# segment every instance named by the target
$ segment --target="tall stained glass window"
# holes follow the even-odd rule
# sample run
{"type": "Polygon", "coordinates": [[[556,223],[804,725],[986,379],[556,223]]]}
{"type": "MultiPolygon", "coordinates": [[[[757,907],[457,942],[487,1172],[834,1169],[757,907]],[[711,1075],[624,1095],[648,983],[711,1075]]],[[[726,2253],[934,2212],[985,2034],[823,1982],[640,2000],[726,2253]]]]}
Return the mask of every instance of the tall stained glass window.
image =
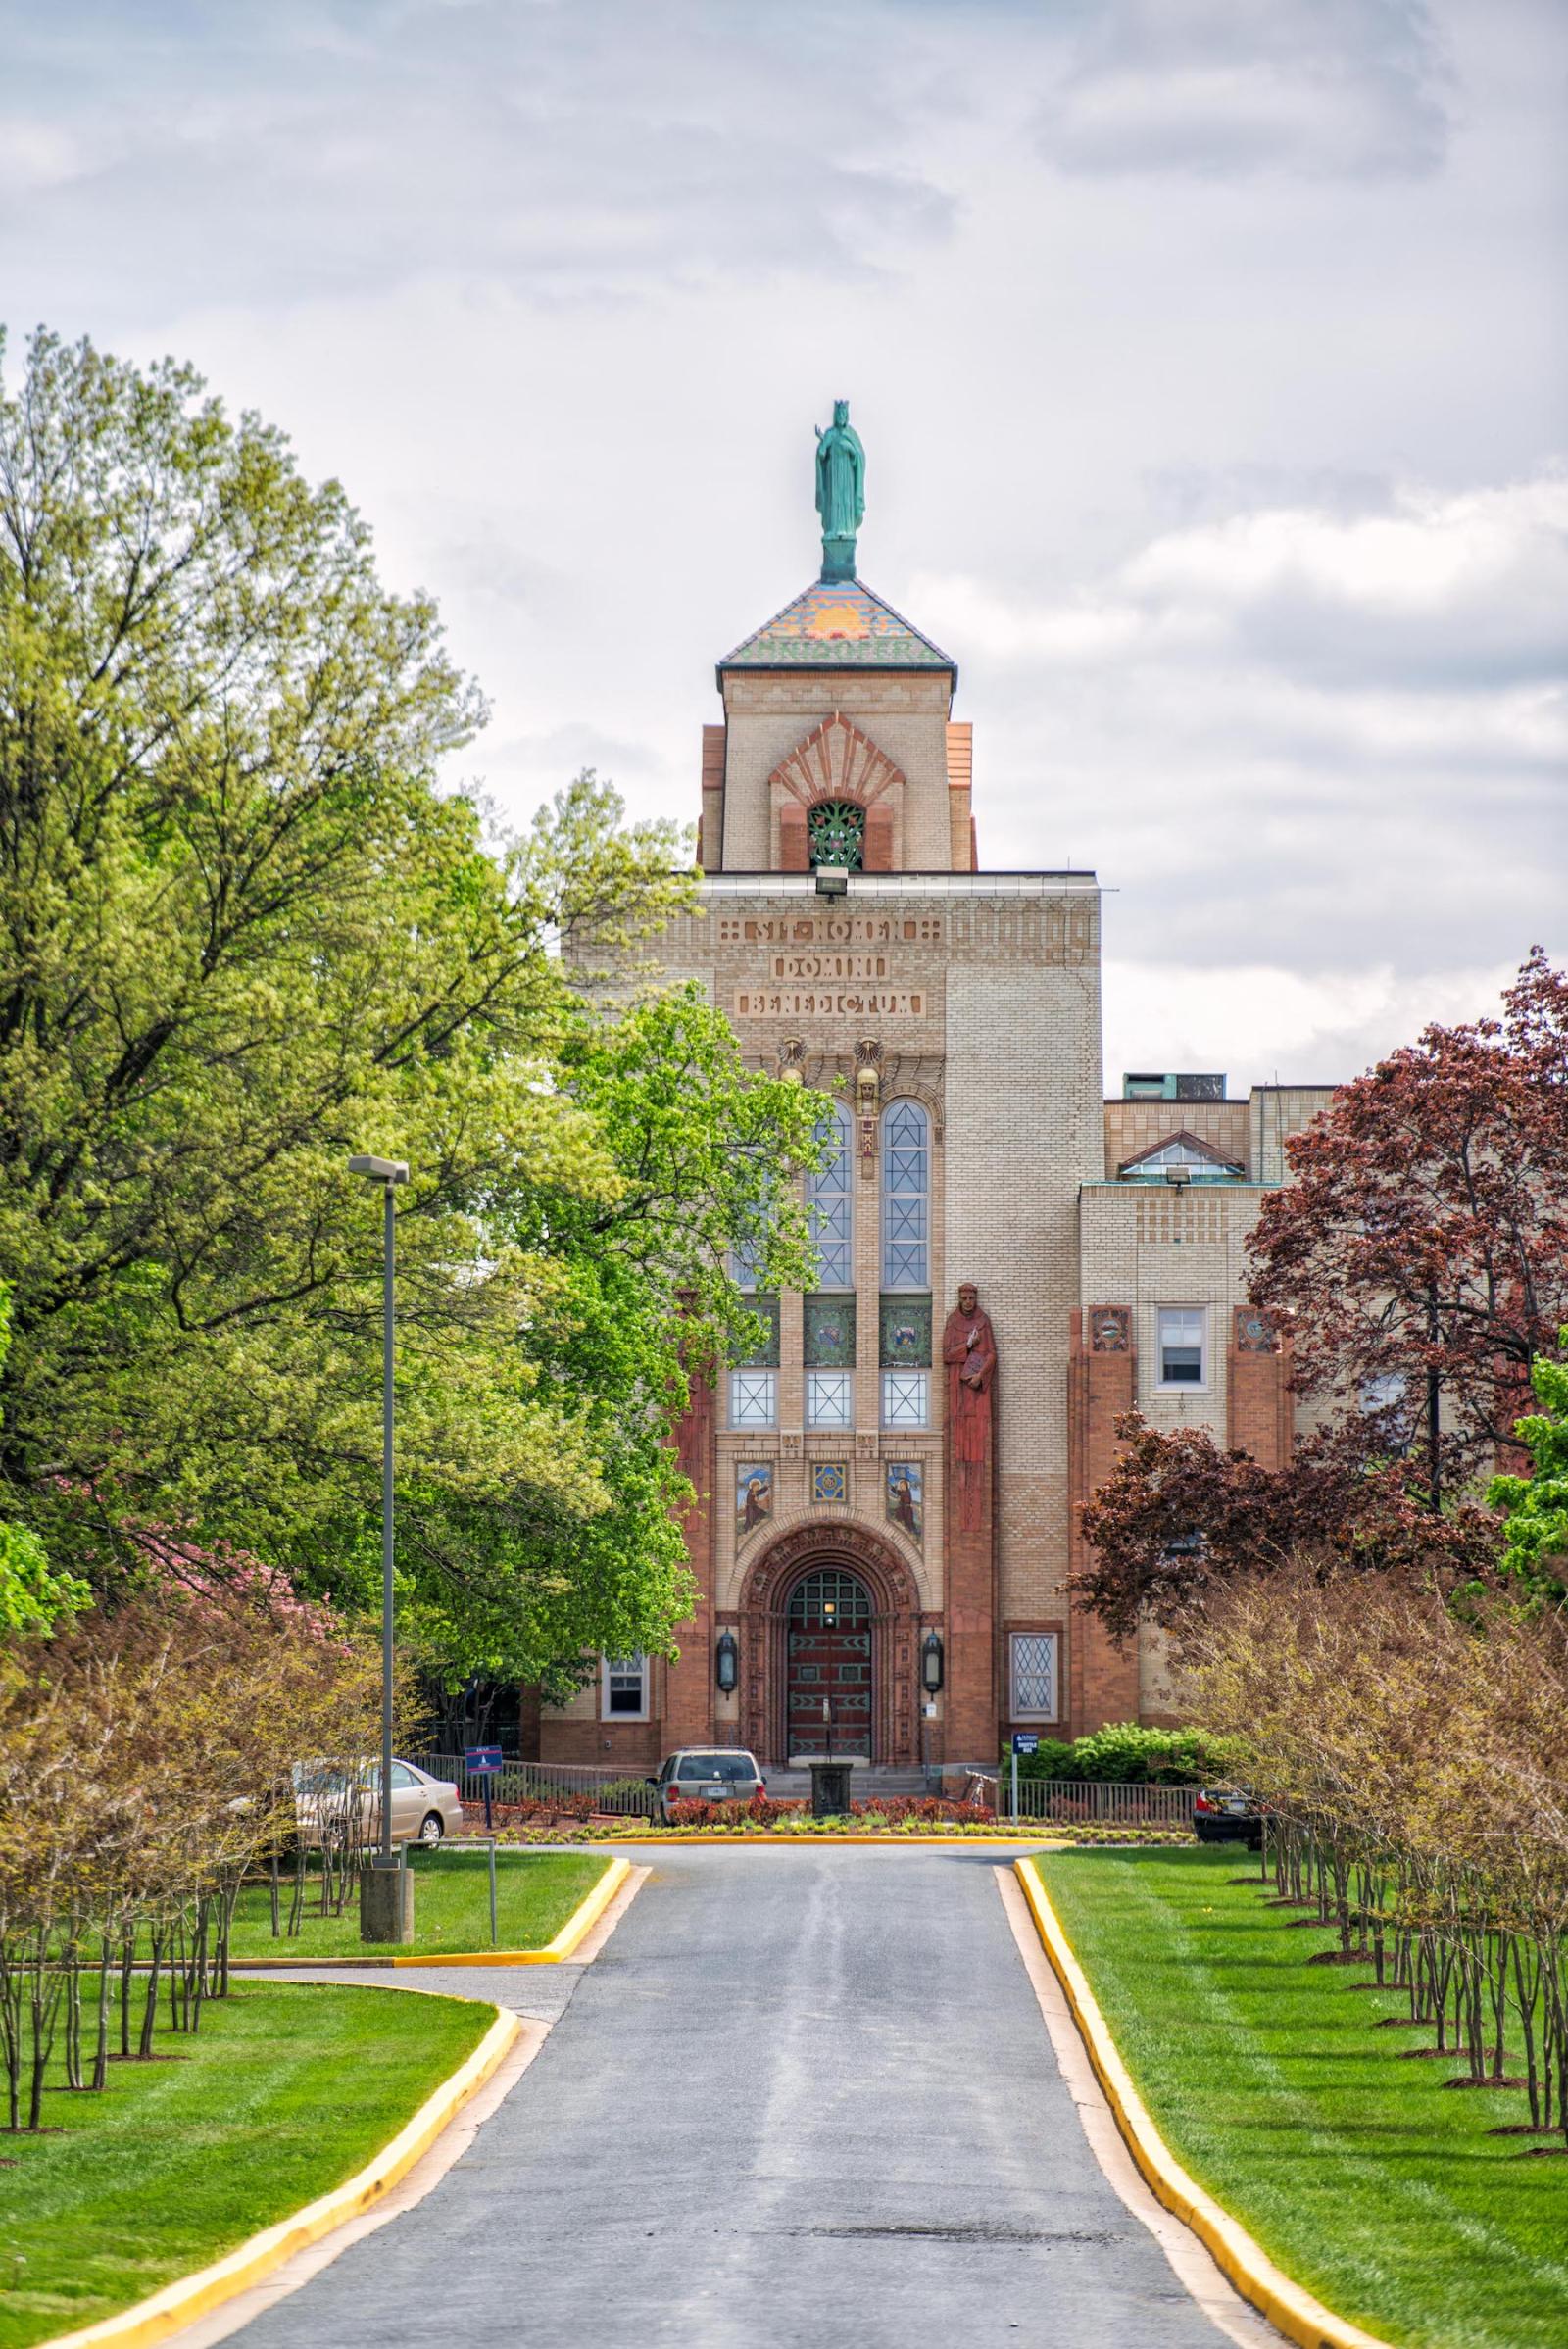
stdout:
{"type": "Polygon", "coordinates": [[[882,1290],[929,1289],[929,1122],[925,1109],[913,1101],[894,1101],[884,1112],[882,1129],[882,1290]]]}
{"type": "Polygon", "coordinates": [[[808,1190],[810,1237],[820,1258],[815,1286],[821,1290],[853,1288],[853,1170],[851,1121],[844,1107],[831,1103],[818,1123],[816,1133],[826,1151],[822,1165],[808,1177],[808,1190]]]}

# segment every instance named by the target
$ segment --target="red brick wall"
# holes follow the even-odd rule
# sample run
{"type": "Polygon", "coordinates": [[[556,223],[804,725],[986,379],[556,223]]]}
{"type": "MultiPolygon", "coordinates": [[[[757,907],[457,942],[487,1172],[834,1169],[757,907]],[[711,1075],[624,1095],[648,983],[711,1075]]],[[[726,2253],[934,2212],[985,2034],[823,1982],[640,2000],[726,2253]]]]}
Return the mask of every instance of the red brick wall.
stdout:
{"type": "Polygon", "coordinates": [[[1270,1351],[1257,1350],[1255,1338],[1251,1346],[1243,1346],[1243,1334],[1250,1326],[1255,1333],[1260,1317],[1251,1307],[1232,1308],[1228,1367],[1227,1446],[1246,1450],[1265,1468],[1279,1468],[1291,1458],[1295,1415],[1290,1385],[1291,1359],[1283,1345],[1270,1351]]]}
{"type": "MultiPolygon", "coordinates": [[[[1137,1362],[1133,1315],[1125,1308],[1092,1307],[1072,1313],[1068,1377],[1069,1569],[1076,1574],[1088,1561],[1080,1527],[1081,1508],[1111,1469],[1120,1449],[1114,1431],[1116,1418],[1132,1408],[1136,1394],[1137,1362]],[[1124,1345],[1120,1350],[1097,1350],[1089,1338],[1099,1316],[1103,1318],[1123,1312],[1124,1345]]],[[[1068,1620],[1068,1737],[1076,1737],[1109,1722],[1137,1719],[1139,1710],[1139,1673],[1135,1643],[1117,1647],[1096,1618],[1074,1605],[1068,1620]]]]}
{"type": "Polygon", "coordinates": [[[713,1588],[714,1388],[710,1382],[693,1375],[690,1384],[690,1403],[676,1432],[681,1470],[697,1489],[697,1498],[683,1516],[682,1527],[689,1562],[699,1589],[693,1615],[679,1627],[680,1656],[665,1666],[662,1723],[666,1748],[710,1741],[713,1735],[713,1588]]]}
{"type": "Polygon", "coordinates": [[[722,831],[726,730],[724,724],[703,726],[701,819],[699,838],[699,862],[706,871],[716,871],[722,866],[722,831]]]}
{"type": "Polygon", "coordinates": [[[542,1727],[543,1760],[550,1762],[608,1765],[622,1769],[629,1775],[638,1776],[649,1774],[665,1752],[660,1722],[567,1720],[547,1712],[542,1727]]]}

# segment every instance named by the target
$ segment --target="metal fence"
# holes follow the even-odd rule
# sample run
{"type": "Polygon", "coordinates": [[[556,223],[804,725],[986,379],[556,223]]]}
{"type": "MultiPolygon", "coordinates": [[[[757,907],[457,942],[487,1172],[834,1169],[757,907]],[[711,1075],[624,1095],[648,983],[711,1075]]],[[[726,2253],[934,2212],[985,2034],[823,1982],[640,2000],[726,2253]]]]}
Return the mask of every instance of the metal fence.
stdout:
{"type": "MultiPolygon", "coordinates": [[[[1019,1778],[1015,1808],[1009,1770],[996,1777],[973,1771],[962,1795],[995,1807],[1000,1817],[1064,1825],[1191,1826],[1196,1786],[1019,1778]]],[[[457,1785],[466,1803],[482,1805],[487,1782],[495,1804],[536,1801],[564,1803],[587,1795],[598,1812],[613,1816],[648,1817],[655,1812],[654,1790],[643,1776],[608,1765],[546,1764],[505,1757],[500,1772],[488,1776],[466,1771],[462,1754],[427,1753],[409,1757],[416,1766],[457,1785]]]]}
{"type": "Polygon", "coordinates": [[[1004,1771],[998,1782],[998,1809],[1008,1816],[1062,1825],[1101,1823],[1110,1825],[1191,1827],[1196,1786],[1019,1778],[1016,1807],[1013,1811],[1010,1774],[1004,1771]]]}
{"type": "Polygon", "coordinates": [[[501,1771],[489,1774],[468,1771],[461,1754],[424,1753],[406,1757],[417,1767],[457,1785],[465,1804],[483,1804],[487,1784],[495,1805],[528,1801],[564,1802],[583,1795],[592,1797],[595,1809],[613,1816],[651,1816],[655,1806],[654,1790],[644,1776],[613,1766],[542,1764],[504,1756],[501,1771]]]}

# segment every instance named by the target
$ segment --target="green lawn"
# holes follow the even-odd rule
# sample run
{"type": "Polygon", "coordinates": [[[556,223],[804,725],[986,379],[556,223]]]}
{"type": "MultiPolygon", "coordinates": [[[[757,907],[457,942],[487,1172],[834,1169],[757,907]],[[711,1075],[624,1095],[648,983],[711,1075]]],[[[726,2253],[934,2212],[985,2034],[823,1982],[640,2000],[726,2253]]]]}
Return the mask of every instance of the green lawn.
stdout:
{"type": "MultiPolygon", "coordinates": [[[[612,1863],[604,1854],[499,1852],[498,1857],[498,1943],[503,1949],[542,1948],[560,1931],[612,1863]]],[[[416,1878],[414,1944],[398,1953],[406,1955],[486,1950],[490,1945],[486,1853],[450,1849],[416,1853],[410,1861],[416,1878]]],[[[273,1939],[270,1930],[270,1897],[267,1884],[246,1886],[236,1913],[232,1944],[234,1957],[337,1957],[374,1954],[360,1938],[357,1899],[338,1919],[311,1913],[318,1894],[314,1877],[307,1886],[305,1917],[298,1936],[273,1939]]],[[[285,1929],[291,1884],[285,1875],[281,1889],[285,1929]]]]}
{"type": "Polygon", "coordinates": [[[1447,2089],[1463,2061],[1400,2061],[1401,2048],[1433,2043],[1430,2031],[1372,2029],[1379,2018],[1409,2011],[1400,1993],[1355,1988],[1370,1973],[1303,1962],[1335,1936],[1286,1922],[1293,1912],[1268,1909],[1258,1889],[1230,1883],[1250,1865],[1241,1846],[1165,1852],[1054,1852],[1035,1861],[1122,2055],[1166,2142],[1191,2174],[1250,2229],[1282,2269],[1337,2313],[1407,2349],[1560,2349],[1568,2339],[1568,2159],[1517,2158],[1532,2139],[1489,2136],[1490,2128],[1529,2118],[1522,2093],[1447,2089]]]}
{"type": "Polygon", "coordinates": [[[249,1982],[205,2009],[197,2037],[158,2032],[156,2062],[115,2062],[104,2093],[47,2091],[44,2135],[0,2135],[0,2349],[18,2349],[93,2323],[201,2266],[352,2176],[386,2142],[481,2039],[494,2018],[486,2005],[373,1989],[249,1982]]]}

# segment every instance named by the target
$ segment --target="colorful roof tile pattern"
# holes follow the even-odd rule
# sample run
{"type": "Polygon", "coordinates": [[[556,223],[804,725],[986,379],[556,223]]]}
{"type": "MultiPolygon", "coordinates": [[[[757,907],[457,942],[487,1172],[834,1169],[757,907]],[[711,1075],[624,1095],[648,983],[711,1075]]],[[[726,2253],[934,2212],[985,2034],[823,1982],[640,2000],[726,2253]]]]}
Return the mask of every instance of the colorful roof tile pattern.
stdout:
{"type": "Polygon", "coordinates": [[[956,662],[858,579],[852,582],[816,581],[717,664],[720,672],[739,667],[854,667],[946,669],[956,672],[956,662]]]}

